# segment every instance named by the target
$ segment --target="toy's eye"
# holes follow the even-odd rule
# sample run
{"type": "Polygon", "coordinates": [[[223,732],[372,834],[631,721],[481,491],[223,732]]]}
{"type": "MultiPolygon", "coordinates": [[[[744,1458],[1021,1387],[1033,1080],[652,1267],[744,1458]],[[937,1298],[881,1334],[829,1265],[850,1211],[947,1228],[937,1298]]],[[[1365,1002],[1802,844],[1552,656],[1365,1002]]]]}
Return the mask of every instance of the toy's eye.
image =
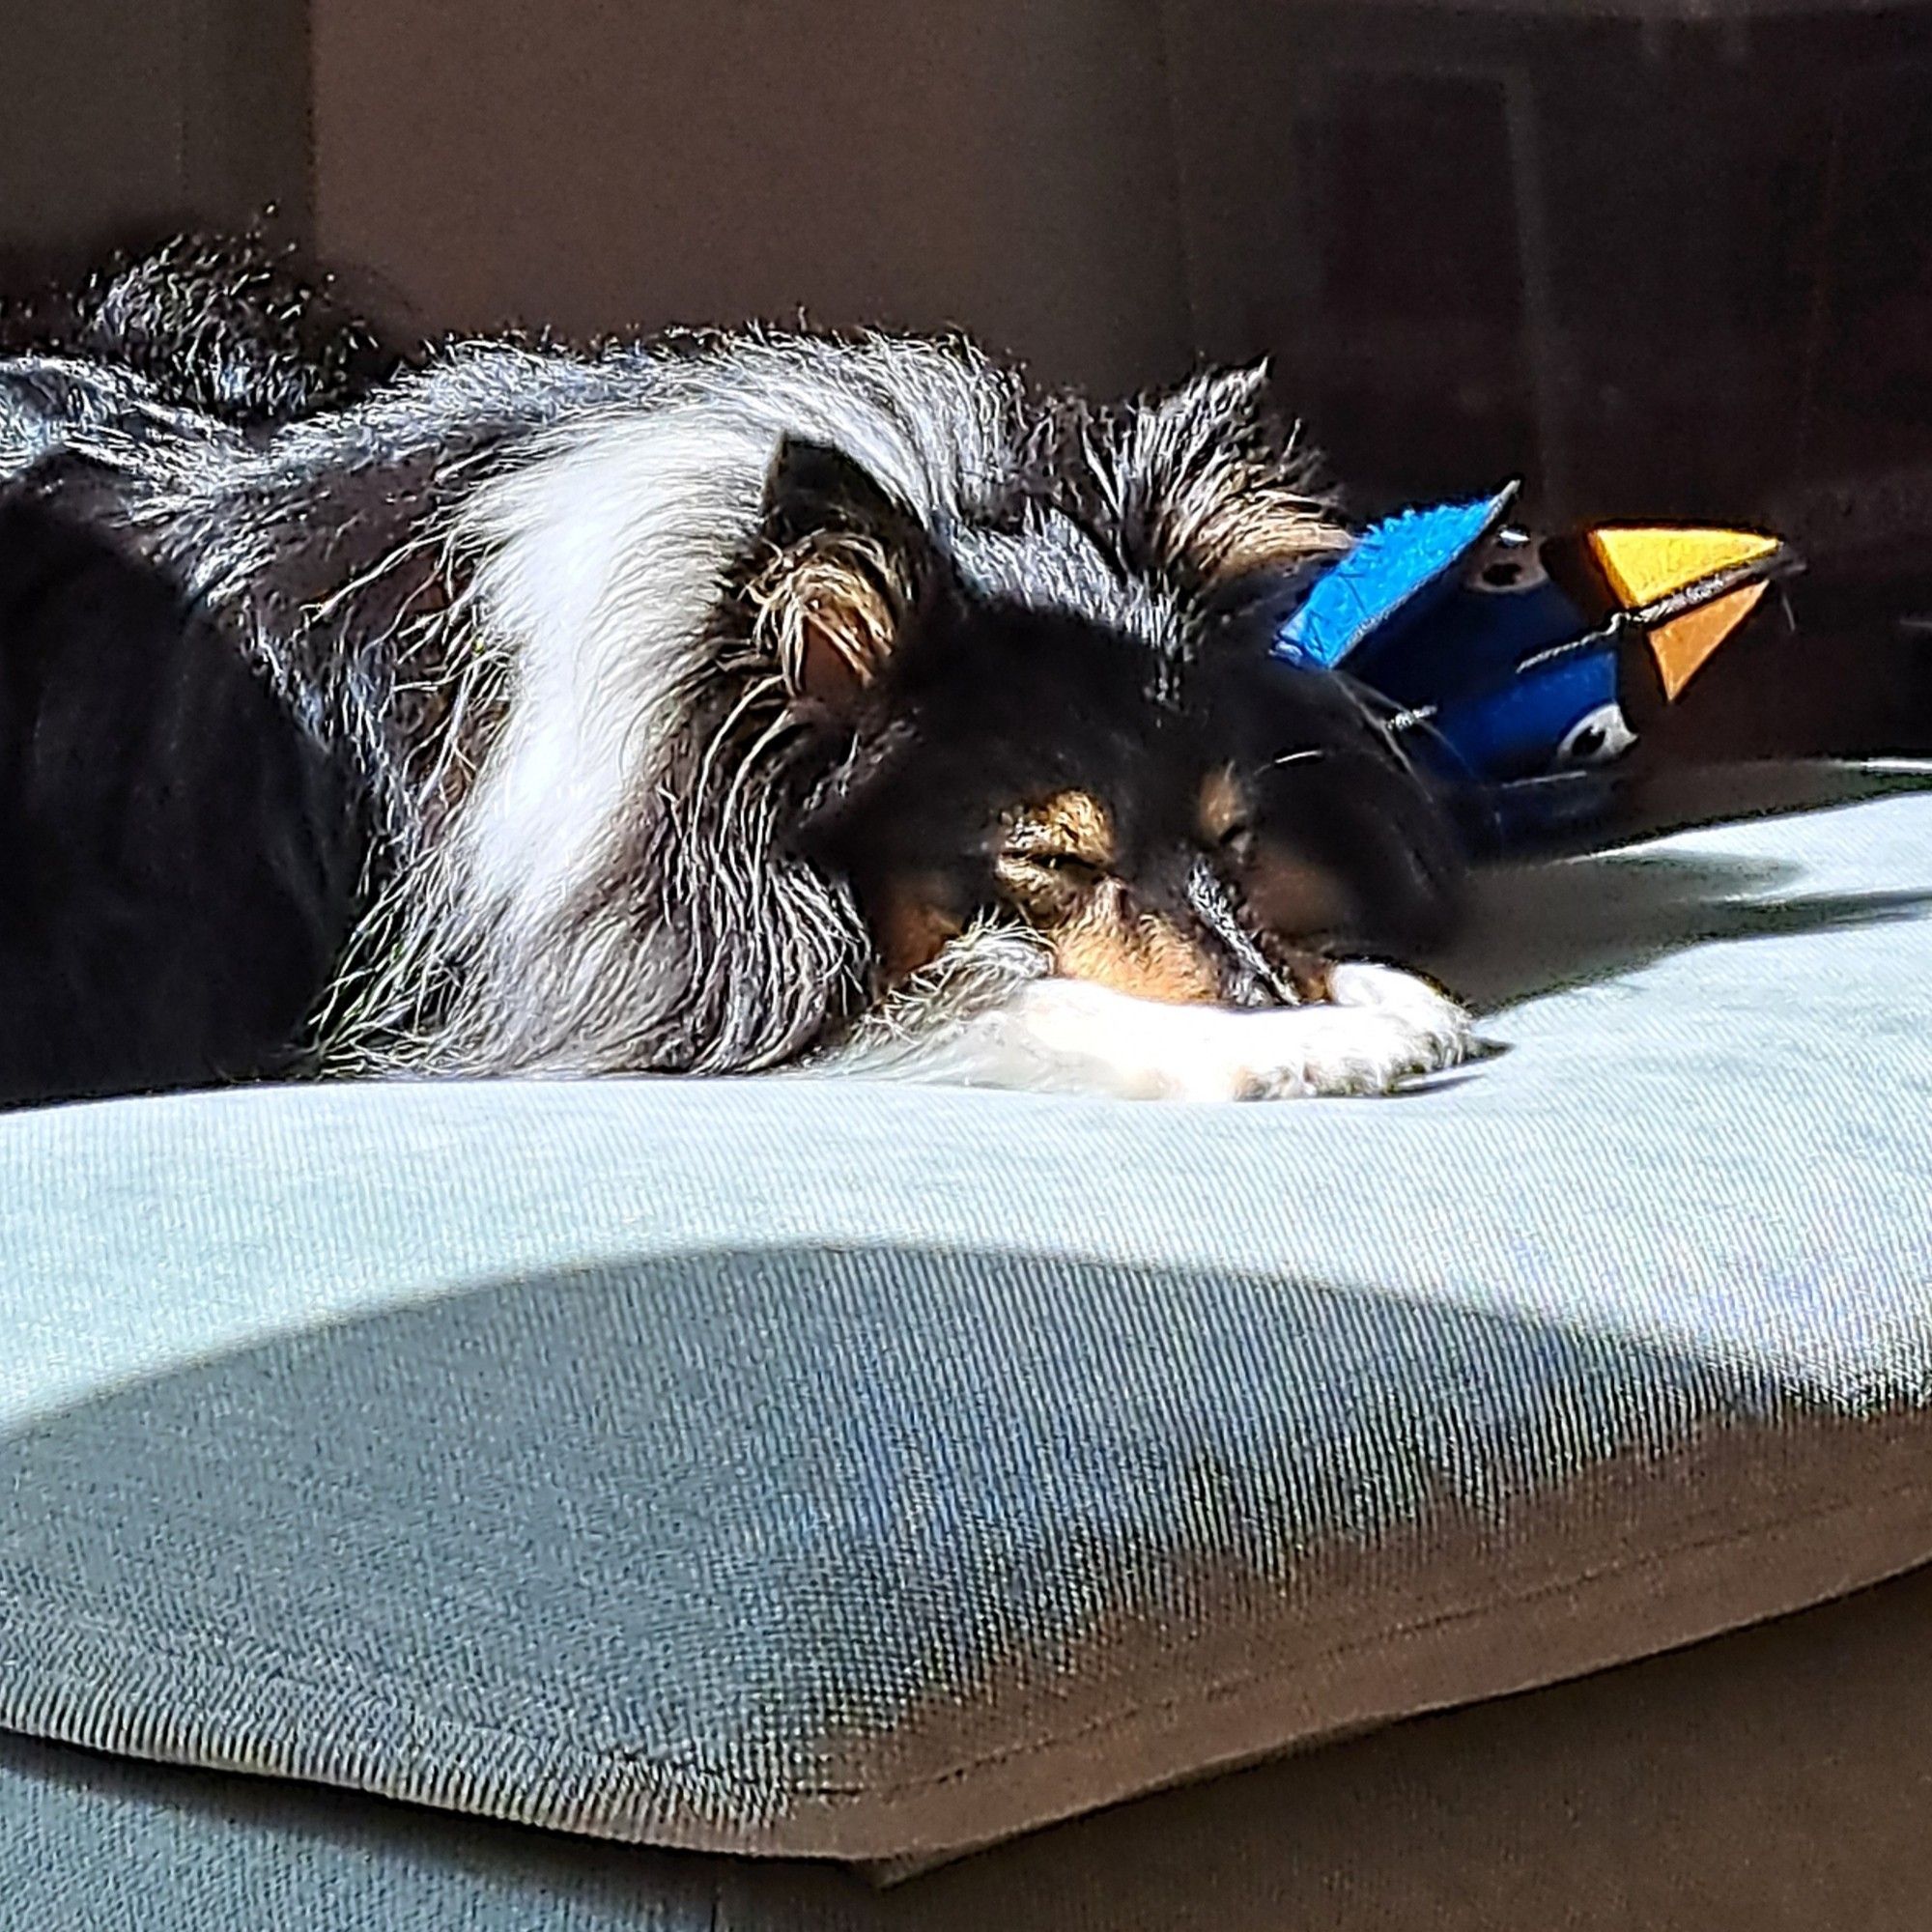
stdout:
{"type": "Polygon", "coordinates": [[[1471,588],[1493,594],[1516,594],[1535,589],[1548,581],[1536,544],[1520,532],[1503,531],[1481,551],[1471,566],[1466,581],[1471,588]]]}
{"type": "Polygon", "coordinates": [[[1594,709],[1576,722],[1558,745],[1552,763],[1556,769],[1578,769],[1607,763],[1629,750],[1636,741],[1618,704],[1612,702],[1594,709]]]}

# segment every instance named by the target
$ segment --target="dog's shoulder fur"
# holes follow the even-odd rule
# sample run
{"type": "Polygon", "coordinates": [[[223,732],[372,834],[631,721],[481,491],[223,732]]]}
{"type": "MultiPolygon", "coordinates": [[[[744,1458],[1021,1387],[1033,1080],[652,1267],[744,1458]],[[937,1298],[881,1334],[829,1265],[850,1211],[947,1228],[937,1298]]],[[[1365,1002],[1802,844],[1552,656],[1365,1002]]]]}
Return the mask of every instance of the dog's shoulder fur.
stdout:
{"type": "MultiPolygon", "coordinates": [[[[749,1071],[796,1060],[834,1039],[877,998],[876,945],[848,880],[813,862],[793,834],[853,779],[854,748],[825,719],[873,681],[929,558],[980,599],[1117,627],[1143,640],[1154,681],[1182,682],[1205,614],[1231,586],[1329,556],[1344,542],[1253,371],[1210,378],[1118,411],[1044,398],[964,341],[753,331],[611,345],[591,354],[513,342],[452,343],[328,409],[276,391],[219,410],[143,363],[58,342],[0,366],[0,472],[52,515],[88,524],[233,642],[362,810],[363,908],[314,1031],[325,1065],[441,1071],[749,1071]]],[[[940,975],[980,1007],[1043,970],[1041,952],[1003,933],[940,975]]]]}
{"type": "MultiPolygon", "coordinates": [[[[1175,408],[1124,419],[1031,409],[1019,381],[962,342],[763,334],[671,348],[618,346],[593,357],[502,344],[457,345],[357,404],[251,440],[233,428],[124,410],[71,412],[67,450],[115,481],[123,519],[150,555],[240,639],[316,736],[353,758],[373,801],[385,882],[327,1022],[331,1050],[360,1061],[479,1067],[747,1069],[796,1056],[864,987],[867,942],[849,899],[782,845],[775,784],[665,770],[666,761],[780,727],[795,691],[717,612],[727,579],[755,555],[774,449],[792,437],[844,451],[993,582],[1013,552],[1063,599],[1189,598],[1272,518],[1274,541],[1318,550],[1333,539],[1313,504],[1257,460],[1252,377],[1195,385],[1175,408]],[[1081,524],[1039,507],[1042,465],[1066,481],[1081,524]]],[[[41,371],[85,387],[84,370],[41,371]]]]}

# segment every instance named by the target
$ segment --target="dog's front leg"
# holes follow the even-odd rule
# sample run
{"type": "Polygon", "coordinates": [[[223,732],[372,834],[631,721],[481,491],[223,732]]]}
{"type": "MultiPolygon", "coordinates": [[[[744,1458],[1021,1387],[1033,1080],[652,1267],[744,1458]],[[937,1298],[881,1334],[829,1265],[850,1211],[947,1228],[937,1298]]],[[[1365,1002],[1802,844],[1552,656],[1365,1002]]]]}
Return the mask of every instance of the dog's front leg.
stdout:
{"type": "Polygon", "coordinates": [[[1470,1049],[1469,1022],[1462,1010],[1419,979],[1377,966],[1344,964],[1331,975],[1328,1003],[1260,1010],[1152,1002],[1080,980],[1051,978],[1033,982],[1003,1008],[978,1016],[965,1031],[972,1063],[961,1074],[981,1084],[1140,1098],[1236,1100],[1384,1094],[1410,1080],[1458,1065],[1470,1049]]]}
{"type": "Polygon", "coordinates": [[[1468,1015],[1425,980],[1392,969],[1356,962],[1333,966],[1321,1003],[1260,1009],[1157,1002],[1049,974],[1038,952],[1012,941],[1005,952],[973,953],[970,985],[956,977],[900,995],[821,1065],[981,1087],[1160,1099],[1263,1099],[1388,1093],[1409,1080],[1446,1069],[1467,1058],[1472,1043],[1468,1015]]]}

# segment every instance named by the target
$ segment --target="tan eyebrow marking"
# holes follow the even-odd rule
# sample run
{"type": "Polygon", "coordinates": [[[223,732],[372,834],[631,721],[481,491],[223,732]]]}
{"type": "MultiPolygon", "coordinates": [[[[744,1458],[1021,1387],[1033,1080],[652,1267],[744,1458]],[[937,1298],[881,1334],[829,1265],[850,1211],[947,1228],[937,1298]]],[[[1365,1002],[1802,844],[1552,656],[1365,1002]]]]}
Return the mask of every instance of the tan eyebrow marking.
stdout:
{"type": "Polygon", "coordinates": [[[1066,855],[1101,868],[1112,865],[1117,853],[1112,816],[1092,793],[1068,788],[1021,810],[1014,817],[1008,834],[1009,850],[1022,857],[1035,853],[1066,855]]]}

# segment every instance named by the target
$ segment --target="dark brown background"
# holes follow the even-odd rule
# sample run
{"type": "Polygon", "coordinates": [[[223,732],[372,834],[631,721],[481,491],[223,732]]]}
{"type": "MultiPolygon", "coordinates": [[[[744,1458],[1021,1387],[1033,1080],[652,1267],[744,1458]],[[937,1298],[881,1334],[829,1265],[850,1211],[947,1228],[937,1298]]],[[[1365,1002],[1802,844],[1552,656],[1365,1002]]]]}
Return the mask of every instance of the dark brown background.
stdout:
{"type": "Polygon", "coordinates": [[[1200,360],[1271,356],[1283,401],[1306,417],[1361,508],[1522,476],[1541,514],[1704,518],[1774,524],[1812,552],[1796,639],[1767,626],[1719,657],[1684,727],[1735,750],[1932,743],[1927,655],[1910,622],[1932,606],[1932,7],[1767,4],[1765,0],[1491,0],[1458,8],[1386,0],[64,0],[60,8],[6,0],[10,73],[0,129],[0,252],[44,259],[179,219],[271,221],[337,265],[387,319],[427,334],[517,324],[569,334],[748,318],[967,327],[1052,379],[1121,390],[1173,378],[1200,360]]]}

